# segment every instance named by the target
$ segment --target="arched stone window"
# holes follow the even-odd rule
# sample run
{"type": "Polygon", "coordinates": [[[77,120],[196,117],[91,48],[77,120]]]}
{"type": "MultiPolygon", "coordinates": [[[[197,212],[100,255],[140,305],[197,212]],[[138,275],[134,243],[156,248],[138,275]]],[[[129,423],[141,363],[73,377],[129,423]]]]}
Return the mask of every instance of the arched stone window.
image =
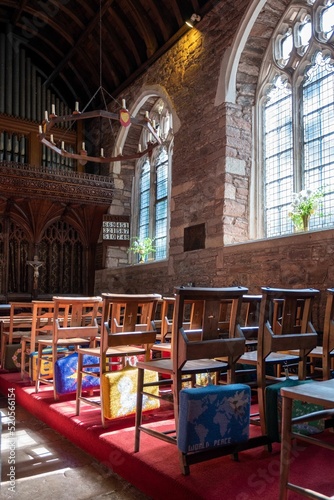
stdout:
{"type": "MultiPolygon", "coordinates": [[[[135,191],[134,195],[132,237],[136,236],[141,239],[149,237],[154,240],[155,251],[151,256],[153,260],[161,260],[167,258],[169,225],[171,177],[171,163],[173,139],[172,124],[172,116],[166,104],[163,99],[159,99],[155,104],[150,113],[150,118],[162,141],[162,145],[154,149],[152,155],[141,158],[137,163],[136,168],[135,191]]],[[[146,145],[150,140],[149,133],[145,130],[141,135],[139,145],[142,149],[146,149],[146,145]]]]}
{"type": "Polygon", "coordinates": [[[294,194],[307,189],[314,191],[322,189],[325,193],[321,201],[321,209],[311,217],[310,225],[311,229],[319,229],[331,227],[334,221],[334,102],[334,2],[330,0],[304,0],[291,3],[273,34],[263,61],[258,84],[257,100],[257,135],[259,143],[257,161],[258,186],[263,185],[263,192],[260,196],[259,215],[263,221],[263,236],[277,236],[291,233],[294,228],[289,214],[294,194]]]}

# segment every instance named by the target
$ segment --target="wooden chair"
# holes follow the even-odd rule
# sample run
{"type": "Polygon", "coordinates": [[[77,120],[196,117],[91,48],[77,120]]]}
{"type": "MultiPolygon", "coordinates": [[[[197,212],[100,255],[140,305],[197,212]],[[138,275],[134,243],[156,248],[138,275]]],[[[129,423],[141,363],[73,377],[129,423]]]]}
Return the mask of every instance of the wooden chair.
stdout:
{"type": "Polygon", "coordinates": [[[306,377],[307,357],[317,343],[317,334],[311,322],[311,313],[313,302],[319,293],[316,289],[282,289],[263,287],[260,311],[258,338],[258,346],[256,351],[247,352],[240,357],[240,363],[256,367],[257,372],[256,383],[259,407],[259,422],[264,436],[267,432],[265,405],[265,390],[268,383],[273,383],[279,380],[280,371],[273,371],[268,375],[268,369],[280,367],[293,365],[298,366],[297,378],[303,381],[306,377]],[[280,314],[274,312],[276,304],[280,304],[280,314]],[[297,350],[296,354],[289,354],[293,350],[297,350]]]}
{"type": "Polygon", "coordinates": [[[156,332],[152,328],[152,323],[157,305],[161,298],[160,294],[119,294],[103,293],[102,333],[99,347],[78,348],[78,365],[76,407],[76,414],[80,415],[80,406],[81,400],[93,406],[101,408],[101,416],[102,426],[106,425],[106,417],[104,410],[103,392],[100,387],[98,399],[93,393],[84,396],[82,386],[83,377],[88,375],[100,378],[100,383],[105,373],[112,371],[116,364],[123,366],[127,357],[143,355],[147,361],[150,357],[150,350],[156,339],[156,332]],[[85,363],[84,355],[98,358],[97,363],[85,363]]]}
{"type": "MultiPolygon", "coordinates": [[[[30,354],[36,350],[38,340],[43,339],[43,340],[52,338],[54,314],[54,301],[41,301],[36,300],[32,301],[33,306],[32,315],[31,335],[24,335],[21,339],[22,350],[21,353],[21,378],[23,379],[27,376],[30,378],[32,374],[29,369],[29,364],[30,354]]],[[[32,359],[31,364],[32,366],[32,359]]]]}
{"type": "MultiPolygon", "coordinates": [[[[53,374],[55,374],[55,365],[58,358],[58,349],[63,348],[67,349],[74,348],[86,344],[93,345],[98,334],[98,325],[97,321],[98,311],[102,298],[98,297],[53,297],[54,307],[54,312],[52,338],[42,338],[37,341],[38,346],[37,363],[37,371],[35,389],[36,394],[39,390],[41,382],[53,386],[54,398],[58,400],[58,396],[54,379],[44,378],[41,373],[42,360],[48,359],[52,364],[53,368],[53,374]],[[51,349],[51,353],[47,354],[42,351],[47,348],[51,349]]],[[[64,353],[59,354],[64,356],[64,353]]]]}
{"type": "Polygon", "coordinates": [[[10,315],[6,318],[2,318],[1,347],[1,365],[3,369],[5,367],[6,347],[13,344],[20,344],[22,337],[28,333],[30,334],[32,325],[32,309],[33,307],[31,302],[10,302],[10,315]]]}
{"type": "MultiPolygon", "coordinates": [[[[179,409],[179,395],[186,377],[191,376],[192,381],[195,374],[228,372],[227,383],[233,383],[235,379],[235,365],[245,349],[245,340],[242,335],[238,322],[243,295],[248,291],[244,287],[218,288],[200,288],[191,287],[187,288],[176,288],[175,314],[173,324],[172,347],[172,358],[138,362],[138,377],[137,406],[135,428],[135,444],[134,451],[138,453],[140,446],[140,433],[142,432],[172,444],[177,444],[177,436],[179,409]],[[153,385],[144,383],[144,370],[156,371],[161,375],[170,375],[170,380],[160,380],[159,385],[171,383],[173,390],[173,402],[175,422],[175,427],[162,432],[142,423],[142,405],[143,397],[148,395],[147,390],[153,385]],[[183,326],[184,320],[184,308],[190,301],[202,301],[203,309],[201,328],[195,331],[186,331],[183,326]],[[222,300],[228,300],[231,308],[228,337],[222,339],[219,326],[220,314],[220,308],[222,300]],[[219,356],[224,360],[216,360],[219,356]]],[[[208,459],[217,456],[217,452],[210,451],[192,455],[191,458],[180,452],[181,471],[185,474],[189,474],[189,464],[208,459]]],[[[231,448],[224,448],[219,450],[219,455],[232,453],[231,448]]]]}
{"type": "MultiPolygon", "coordinates": [[[[323,381],[314,381],[309,384],[301,385],[297,387],[281,388],[282,402],[282,439],[280,463],[280,483],[279,500],[287,500],[290,490],[297,494],[306,498],[324,500],[329,500],[333,499],[333,495],[329,496],[308,487],[301,485],[302,477],[298,485],[289,481],[290,465],[298,461],[299,453],[293,453],[292,440],[297,439],[307,444],[316,445],[334,451],[334,445],[332,441],[327,439],[323,439],[323,434],[319,433],[317,436],[298,433],[298,428],[295,427],[296,424],[303,424],[320,420],[324,421],[324,428],[333,427],[334,421],[334,380],[327,380],[323,381]],[[322,406],[326,409],[317,411],[301,416],[293,417],[293,403],[297,401],[322,406]]],[[[303,469],[304,475],[312,475],[315,471],[303,469]]],[[[327,450],[327,460],[334,460],[329,457],[327,450]]]]}
{"type": "MultiPolygon", "coordinates": [[[[162,324],[160,341],[154,344],[152,348],[153,351],[163,352],[171,355],[171,337],[173,325],[175,302],[175,297],[167,297],[163,298],[162,315],[162,324]]],[[[187,330],[194,330],[201,328],[203,311],[203,301],[193,300],[195,301],[187,301],[185,304],[183,327],[187,330]]]]}
{"type": "MultiPolygon", "coordinates": [[[[259,308],[261,300],[261,295],[253,295],[245,294],[243,297],[240,317],[244,319],[239,322],[246,340],[246,346],[250,347],[256,345],[257,341],[258,326],[259,320],[259,308]]],[[[167,352],[171,350],[171,346],[170,339],[172,330],[174,313],[175,297],[164,297],[162,308],[162,321],[160,342],[153,346],[153,350],[167,352]]],[[[198,301],[192,303],[190,307],[190,314],[188,311],[188,318],[185,312],[184,327],[187,330],[195,330],[201,322],[201,317],[203,313],[203,307],[202,302],[198,301]]],[[[229,309],[228,301],[224,300],[221,304],[220,313],[220,328],[228,331],[229,327],[229,318],[227,317],[229,309]]]]}
{"type": "Polygon", "coordinates": [[[322,374],[321,379],[326,380],[331,379],[331,373],[334,369],[334,288],[331,289],[327,289],[327,298],[326,302],[322,341],[322,345],[319,345],[312,350],[309,355],[312,371],[312,376],[314,376],[317,370],[323,373],[322,374]],[[321,366],[315,366],[318,359],[321,361],[321,366]]]}

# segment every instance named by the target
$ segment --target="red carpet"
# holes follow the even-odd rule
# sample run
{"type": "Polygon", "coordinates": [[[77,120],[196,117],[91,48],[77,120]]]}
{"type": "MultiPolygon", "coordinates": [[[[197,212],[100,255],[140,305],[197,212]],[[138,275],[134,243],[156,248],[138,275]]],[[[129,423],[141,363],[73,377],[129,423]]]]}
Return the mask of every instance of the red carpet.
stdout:
{"type": "MultiPolygon", "coordinates": [[[[265,500],[273,500],[278,498],[279,481],[279,444],[274,444],[271,454],[261,447],[239,453],[239,462],[235,462],[228,456],[191,466],[190,476],[183,476],[180,472],[176,447],[143,434],[141,438],[141,448],[139,453],[133,453],[134,441],[134,417],[118,419],[110,423],[107,429],[101,428],[99,409],[83,405],[81,415],[75,416],[75,401],[71,398],[63,398],[56,403],[53,399],[53,394],[49,387],[45,386],[38,395],[34,393],[34,388],[21,382],[18,374],[0,374],[0,392],[6,396],[9,388],[15,387],[16,402],[35,416],[60,433],[152,498],[160,500],[182,500],[190,498],[194,500],[256,500],[260,497],[265,500]]],[[[334,496],[333,459],[332,452],[317,447],[300,444],[294,453],[295,458],[289,480],[334,496]]],[[[157,420],[159,410],[155,410],[155,415],[146,415],[147,419],[157,420]]],[[[297,500],[301,497],[290,492],[288,500],[297,500]]],[[[171,415],[168,410],[162,414],[168,419],[171,415]]],[[[257,427],[251,426],[252,432],[257,432],[257,427]]],[[[151,425],[161,425],[160,420],[151,425]]]]}

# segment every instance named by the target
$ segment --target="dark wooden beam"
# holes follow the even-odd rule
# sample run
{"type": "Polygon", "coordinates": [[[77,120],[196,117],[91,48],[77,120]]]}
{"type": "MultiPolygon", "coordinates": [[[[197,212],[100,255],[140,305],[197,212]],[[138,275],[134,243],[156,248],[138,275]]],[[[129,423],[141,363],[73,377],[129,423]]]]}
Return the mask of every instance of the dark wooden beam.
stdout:
{"type": "Polygon", "coordinates": [[[101,9],[101,13],[99,10],[89,24],[85,31],[81,34],[79,38],[73,46],[67,53],[64,58],[63,58],[49,77],[45,83],[46,87],[50,85],[58,75],[63,68],[72,57],[75,52],[79,49],[82,43],[94,29],[99,22],[101,17],[102,19],[104,14],[107,11],[114,0],[106,0],[101,9]]]}

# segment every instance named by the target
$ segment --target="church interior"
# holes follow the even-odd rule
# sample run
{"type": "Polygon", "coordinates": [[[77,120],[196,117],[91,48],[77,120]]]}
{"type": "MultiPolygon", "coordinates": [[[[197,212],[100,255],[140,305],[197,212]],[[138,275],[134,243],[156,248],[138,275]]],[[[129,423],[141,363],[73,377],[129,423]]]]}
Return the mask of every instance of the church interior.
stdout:
{"type": "MultiPolygon", "coordinates": [[[[325,0],[62,0],[0,1],[0,314],[6,317],[12,302],[50,301],[55,297],[89,297],[113,294],[155,294],[170,298],[177,287],[188,289],[243,288],[257,298],[265,288],[319,291],[312,304],[312,323],[319,339],[325,338],[330,289],[334,286],[334,30],[334,0],[325,0]]],[[[334,353],[334,339],[329,352],[334,353]]]]}

